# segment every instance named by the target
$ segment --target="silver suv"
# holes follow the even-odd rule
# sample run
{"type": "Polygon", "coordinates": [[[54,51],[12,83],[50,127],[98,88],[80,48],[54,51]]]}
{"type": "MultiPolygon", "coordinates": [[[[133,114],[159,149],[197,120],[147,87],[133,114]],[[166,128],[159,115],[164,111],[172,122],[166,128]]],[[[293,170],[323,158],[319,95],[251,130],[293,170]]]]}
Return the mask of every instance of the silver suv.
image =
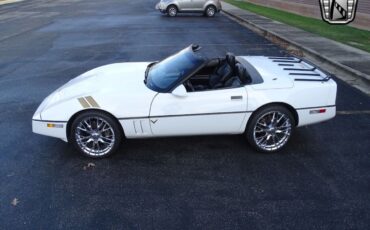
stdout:
{"type": "Polygon", "coordinates": [[[162,0],[156,5],[156,9],[157,9],[162,12],[162,13],[167,14],[172,17],[176,16],[178,12],[203,12],[203,14],[209,17],[214,17],[215,13],[220,11],[221,9],[221,5],[220,0],[162,0]]]}

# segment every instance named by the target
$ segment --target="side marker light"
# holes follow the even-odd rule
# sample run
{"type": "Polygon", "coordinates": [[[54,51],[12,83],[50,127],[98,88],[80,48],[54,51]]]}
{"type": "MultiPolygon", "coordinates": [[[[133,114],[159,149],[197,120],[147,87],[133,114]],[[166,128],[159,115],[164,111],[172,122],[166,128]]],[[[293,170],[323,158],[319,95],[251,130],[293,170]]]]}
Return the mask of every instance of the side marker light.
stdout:
{"type": "Polygon", "coordinates": [[[63,124],[59,124],[47,123],[47,127],[50,128],[63,128],[63,124]]]}
{"type": "Polygon", "coordinates": [[[326,109],[319,109],[315,110],[310,110],[309,113],[312,114],[316,114],[325,113],[326,111],[326,109]]]}

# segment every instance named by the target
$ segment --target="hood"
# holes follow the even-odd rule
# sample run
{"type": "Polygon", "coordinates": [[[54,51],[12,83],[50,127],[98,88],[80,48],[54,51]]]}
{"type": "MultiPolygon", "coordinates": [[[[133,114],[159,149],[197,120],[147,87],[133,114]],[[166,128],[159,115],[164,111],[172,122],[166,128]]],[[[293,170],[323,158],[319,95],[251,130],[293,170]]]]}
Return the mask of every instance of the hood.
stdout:
{"type": "Polygon", "coordinates": [[[125,94],[139,94],[141,95],[146,92],[155,92],[146,87],[143,81],[144,79],[146,67],[151,63],[143,62],[139,62],[135,63],[118,63],[102,66],[91,70],[71,80],[57,90],[61,97],[64,98],[75,97],[81,95],[93,93],[95,94],[100,93],[113,93],[125,92],[125,94]]]}
{"type": "MultiPolygon", "coordinates": [[[[35,114],[35,118],[43,118],[48,117],[48,111],[54,111],[64,105],[63,110],[67,107],[70,111],[73,107],[68,103],[72,101],[76,102],[78,98],[92,96],[101,109],[108,111],[117,117],[136,116],[148,116],[150,104],[157,93],[148,88],[143,82],[146,68],[151,63],[145,62],[131,63],[119,63],[102,66],[91,70],[71,80],[47,97],[38,108],[35,114]]],[[[82,108],[76,108],[77,111],[82,108]]]]}

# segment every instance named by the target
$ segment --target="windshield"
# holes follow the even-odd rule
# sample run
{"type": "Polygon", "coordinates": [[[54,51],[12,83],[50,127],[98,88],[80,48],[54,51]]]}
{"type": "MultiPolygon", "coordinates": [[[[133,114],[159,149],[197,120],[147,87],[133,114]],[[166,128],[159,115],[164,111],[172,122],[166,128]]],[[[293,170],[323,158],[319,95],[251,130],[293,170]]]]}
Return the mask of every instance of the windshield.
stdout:
{"type": "Polygon", "coordinates": [[[173,88],[177,83],[191,74],[203,65],[205,61],[204,59],[196,55],[190,48],[186,48],[178,53],[171,56],[156,64],[152,66],[148,66],[149,70],[147,76],[146,84],[149,88],[158,92],[167,92],[173,88]]]}

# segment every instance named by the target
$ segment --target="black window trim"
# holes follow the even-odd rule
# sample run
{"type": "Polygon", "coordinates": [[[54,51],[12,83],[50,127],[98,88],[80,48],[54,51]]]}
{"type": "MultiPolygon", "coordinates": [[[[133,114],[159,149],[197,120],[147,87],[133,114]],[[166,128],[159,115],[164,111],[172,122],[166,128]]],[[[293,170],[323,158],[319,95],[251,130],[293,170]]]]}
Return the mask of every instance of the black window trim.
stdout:
{"type": "Polygon", "coordinates": [[[252,79],[252,82],[245,85],[251,85],[260,84],[264,82],[262,77],[259,72],[255,69],[256,68],[245,59],[240,56],[237,56],[236,59],[236,61],[243,65],[246,69],[252,79]]]}

